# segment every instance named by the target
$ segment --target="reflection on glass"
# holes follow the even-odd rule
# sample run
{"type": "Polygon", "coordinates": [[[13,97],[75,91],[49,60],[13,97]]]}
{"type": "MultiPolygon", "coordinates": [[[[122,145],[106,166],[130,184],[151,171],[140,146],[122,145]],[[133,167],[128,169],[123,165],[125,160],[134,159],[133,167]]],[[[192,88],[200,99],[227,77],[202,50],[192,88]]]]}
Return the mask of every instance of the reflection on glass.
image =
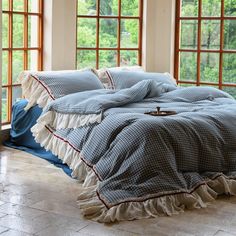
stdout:
{"type": "Polygon", "coordinates": [[[224,49],[231,50],[236,50],[236,20],[225,20],[224,27],[224,49]]]}
{"type": "Polygon", "coordinates": [[[234,0],[224,0],[224,7],[225,13],[224,11],[225,16],[236,16],[236,1],[234,0]]]}
{"type": "Polygon", "coordinates": [[[186,81],[196,81],[197,77],[197,53],[189,52],[180,52],[180,61],[179,76],[179,80],[186,81]]]}
{"type": "Polygon", "coordinates": [[[37,71],[38,69],[38,51],[36,50],[29,50],[28,53],[28,70],[37,71]]]}
{"type": "Polygon", "coordinates": [[[9,10],[9,3],[8,5],[9,1],[7,0],[2,0],[2,10],[9,10]]]}
{"type": "Polygon", "coordinates": [[[38,16],[29,16],[28,19],[28,46],[31,47],[37,47],[39,46],[38,41],[38,20],[39,20],[38,16]]]}
{"type": "Polygon", "coordinates": [[[2,122],[7,122],[8,118],[7,111],[8,103],[7,99],[8,95],[7,90],[8,89],[2,88],[2,115],[1,119],[2,117],[2,122]]]}
{"type": "Polygon", "coordinates": [[[78,15],[95,15],[97,14],[96,5],[96,0],[78,0],[78,15]]]}
{"type": "Polygon", "coordinates": [[[219,83],[219,54],[217,53],[201,53],[201,77],[201,82],[208,82],[219,83]]]}
{"type": "Polygon", "coordinates": [[[100,22],[100,26],[99,41],[100,47],[104,47],[108,48],[110,47],[112,48],[117,47],[117,37],[118,21],[115,19],[101,19],[100,22]]]}
{"type": "Polygon", "coordinates": [[[2,14],[2,47],[5,48],[9,47],[8,43],[9,39],[8,35],[9,23],[9,19],[8,14],[2,14]]]}
{"type": "Polygon", "coordinates": [[[14,86],[16,87],[12,87],[12,104],[13,104],[19,100],[21,97],[22,99],[22,90],[20,86],[14,86]]]}
{"type": "Polygon", "coordinates": [[[95,47],[96,45],[96,19],[83,18],[79,18],[78,21],[77,40],[78,40],[77,45],[77,47],[95,47]]]}
{"type": "Polygon", "coordinates": [[[37,0],[28,0],[28,10],[29,12],[38,13],[39,11],[39,1],[37,0]]]}
{"type": "MultiPolygon", "coordinates": [[[[223,83],[229,83],[236,84],[236,54],[228,54],[228,53],[223,55],[223,83]]],[[[236,86],[235,89],[236,91],[236,86]]]]}
{"type": "Polygon", "coordinates": [[[185,48],[196,49],[197,47],[197,39],[198,21],[196,20],[182,20],[181,23],[180,41],[181,48],[185,48]]]}
{"type": "Polygon", "coordinates": [[[99,68],[106,67],[113,67],[117,66],[117,51],[115,50],[100,50],[99,53],[99,68]]]}
{"type": "Polygon", "coordinates": [[[182,1],[181,10],[181,16],[183,17],[198,16],[198,2],[200,1],[196,0],[182,0],[181,3],[182,1]]]}
{"type": "Polygon", "coordinates": [[[120,53],[120,66],[131,66],[138,65],[138,51],[130,50],[121,50],[120,53]]]}
{"type": "Polygon", "coordinates": [[[121,20],[121,47],[124,48],[138,48],[139,30],[139,21],[134,19],[130,20],[131,19],[124,19],[126,20],[121,20]]]}
{"type": "Polygon", "coordinates": [[[23,51],[13,51],[13,55],[12,60],[13,58],[12,69],[12,75],[13,83],[19,83],[19,81],[17,81],[19,75],[24,69],[23,60],[24,62],[23,57],[23,51]]]}
{"type": "Polygon", "coordinates": [[[77,69],[81,69],[83,68],[90,67],[95,68],[96,66],[96,51],[94,50],[79,50],[77,53],[77,69]]]}
{"type": "Polygon", "coordinates": [[[8,53],[7,51],[3,51],[2,54],[2,84],[4,85],[8,84],[8,53]]]}
{"type": "Polygon", "coordinates": [[[220,21],[218,20],[203,20],[202,23],[202,28],[201,41],[202,41],[201,45],[202,49],[219,49],[220,47],[220,21]]]}
{"type": "Polygon", "coordinates": [[[225,86],[221,89],[224,89],[222,90],[228,93],[236,99],[236,87],[233,87],[225,86]]]}
{"type": "Polygon", "coordinates": [[[124,16],[138,16],[139,14],[139,0],[121,0],[121,15],[124,16]]]}
{"type": "Polygon", "coordinates": [[[117,16],[118,14],[118,0],[109,0],[111,1],[104,0],[100,0],[100,15],[105,15],[110,16],[114,15],[117,16]]]}
{"type": "Polygon", "coordinates": [[[20,12],[24,11],[24,0],[15,0],[11,1],[13,2],[13,10],[16,11],[22,11],[20,12]]]}
{"type": "Polygon", "coordinates": [[[202,16],[220,16],[221,14],[221,0],[202,0],[202,16]]]}
{"type": "Polygon", "coordinates": [[[13,17],[13,47],[16,48],[22,48],[23,46],[24,30],[24,16],[22,15],[14,14],[13,17]]]}

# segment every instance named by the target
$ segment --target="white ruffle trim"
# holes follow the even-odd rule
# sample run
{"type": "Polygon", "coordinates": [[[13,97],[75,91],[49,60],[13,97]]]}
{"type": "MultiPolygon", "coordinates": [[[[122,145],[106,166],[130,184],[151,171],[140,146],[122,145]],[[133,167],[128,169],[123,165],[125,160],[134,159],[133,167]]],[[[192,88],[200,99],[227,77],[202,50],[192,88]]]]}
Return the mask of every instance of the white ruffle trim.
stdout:
{"type": "Polygon", "coordinates": [[[94,171],[81,160],[79,151],[74,150],[69,143],[53,135],[44,125],[36,124],[32,129],[32,131],[36,141],[40,143],[46,150],[50,150],[53,154],[58,156],[64,163],[68,164],[73,171],[72,175],[82,181],[84,181],[83,186],[84,188],[78,198],[78,204],[81,209],[83,215],[88,218],[101,222],[110,222],[126,220],[130,220],[148,218],[164,215],[170,216],[184,211],[184,209],[202,208],[206,207],[208,203],[216,199],[218,195],[225,194],[236,195],[236,180],[230,179],[222,174],[213,180],[206,181],[206,184],[198,186],[192,193],[169,192],[169,195],[163,196],[146,196],[151,199],[141,201],[140,199],[134,200],[129,202],[121,203],[108,209],[98,197],[96,192],[99,182],[99,181],[94,171]]]}
{"type": "Polygon", "coordinates": [[[35,138],[36,142],[37,142],[48,151],[49,150],[60,159],[62,160],[62,162],[67,164],[72,171],[72,176],[73,178],[77,178],[80,182],[83,182],[83,186],[88,186],[93,185],[97,183],[97,179],[92,175],[93,171],[81,160],[80,155],[80,151],[73,148],[71,146],[66,140],[63,140],[53,135],[52,131],[50,132],[44,125],[40,124],[37,124],[31,128],[32,133],[35,138]]]}
{"type": "Polygon", "coordinates": [[[19,76],[18,79],[21,83],[22,87],[22,94],[28,101],[28,103],[24,110],[28,110],[32,107],[37,104],[40,106],[38,107],[44,108],[47,104],[53,100],[49,95],[45,88],[38,82],[36,76],[34,79],[32,76],[32,72],[23,71],[19,76]]]}
{"type": "Polygon", "coordinates": [[[53,128],[57,130],[60,129],[71,128],[73,129],[87,125],[95,123],[101,123],[102,119],[102,113],[96,114],[83,115],[77,114],[69,114],[59,113],[55,111],[49,111],[44,114],[40,116],[37,122],[43,125],[48,125],[53,128]]]}
{"type": "Polygon", "coordinates": [[[223,175],[221,175],[214,180],[210,180],[204,185],[199,186],[198,188],[191,193],[172,193],[172,195],[169,195],[153,198],[150,195],[150,199],[143,201],[135,200],[128,202],[122,203],[118,205],[114,206],[109,209],[101,202],[98,197],[96,191],[98,183],[94,186],[86,187],[81,193],[78,198],[78,204],[82,211],[82,214],[87,218],[95,220],[99,222],[108,223],[118,221],[140,219],[149,218],[153,218],[159,216],[169,216],[183,212],[185,208],[186,209],[203,208],[207,207],[208,203],[216,199],[218,195],[223,194],[227,194],[236,195],[236,181],[229,179],[223,175]]]}

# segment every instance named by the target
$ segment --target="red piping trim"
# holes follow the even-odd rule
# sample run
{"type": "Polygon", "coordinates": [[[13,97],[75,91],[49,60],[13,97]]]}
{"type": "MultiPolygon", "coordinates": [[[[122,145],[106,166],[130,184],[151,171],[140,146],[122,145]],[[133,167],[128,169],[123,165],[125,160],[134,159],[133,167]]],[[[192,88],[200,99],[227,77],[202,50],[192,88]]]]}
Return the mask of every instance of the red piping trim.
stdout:
{"type": "Polygon", "coordinates": [[[43,86],[49,95],[54,101],[55,99],[55,98],[49,88],[41,81],[34,75],[31,75],[32,79],[33,78],[43,86]]]}
{"type": "MultiPolygon", "coordinates": [[[[151,199],[158,198],[166,196],[171,196],[179,194],[183,194],[183,193],[191,195],[195,190],[204,185],[206,185],[206,182],[202,182],[195,187],[189,192],[185,191],[183,191],[176,193],[171,193],[159,195],[156,194],[151,197],[142,198],[136,199],[138,198],[122,201],[112,205],[107,203],[104,197],[96,191],[96,193],[100,201],[104,204],[107,209],[109,209],[115,206],[117,206],[121,204],[132,202],[144,202],[151,199]]],[[[77,149],[66,140],[55,134],[46,126],[45,126],[47,130],[57,138],[69,144],[75,151],[79,152],[81,151],[77,149]]],[[[99,175],[94,168],[94,166],[86,162],[82,156],[81,159],[86,165],[92,169],[100,181],[102,180],[99,175]]],[[[214,180],[222,176],[224,174],[219,174],[213,178],[209,180],[214,180]]],[[[231,179],[230,177],[229,179],[231,179]]]]}
{"type": "MultiPolygon", "coordinates": [[[[190,195],[200,187],[207,184],[206,183],[206,182],[198,184],[196,187],[194,187],[190,192],[184,191],[183,191],[176,193],[171,193],[159,195],[156,194],[150,197],[142,198],[129,199],[129,200],[122,201],[112,205],[113,204],[107,204],[106,200],[105,199],[102,195],[97,192],[97,194],[99,198],[104,204],[108,209],[113,208],[111,207],[117,206],[124,203],[135,202],[144,202],[151,199],[157,198],[157,199],[161,197],[174,195],[186,193],[184,194],[190,194],[190,195]]],[[[221,174],[218,175],[212,179],[210,180],[214,180],[223,175],[221,174]]]]}
{"type": "Polygon", "coordinates": [[[110,72],[106,70],[106,72],[104,73],[106,73],[112,87],[112,89],[116,90],[115,89],[115,87],[114,82],[111,75],[110,76],[110,72]]]}
{"type": "MultiPolygon", "coordinates": [[[[69,141],[64,139],[61,137],[57,135],[52,131],[51,130],[49,127],[45,126],[45,127],[52,135],[68,144],[69,144],[69,146],[73,148],[73,149],[79,153],[82,151],[78,149],[73,146],[69,141]]],[[[81,155],[80,158],[86,165],[92,169],[99,180],[100,181],[102,181],[102,179],[100,175],[98,174],[93,165],[89,163],[86,161],[85,160],[81,155]]]]}

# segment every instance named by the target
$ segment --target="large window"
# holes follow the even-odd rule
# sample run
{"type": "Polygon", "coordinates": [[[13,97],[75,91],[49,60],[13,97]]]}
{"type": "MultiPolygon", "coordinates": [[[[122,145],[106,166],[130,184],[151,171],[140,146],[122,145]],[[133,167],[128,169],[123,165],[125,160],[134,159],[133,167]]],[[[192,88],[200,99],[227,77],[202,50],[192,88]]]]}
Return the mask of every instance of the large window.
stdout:
{"type": "Polygon", "coordinates": [[[77,68],[92,67],[100,68],[105,67],[135,65],[141,65],[141,61],[142,55],[141,56],[142,34],[142,0],[78,0],[77,30],[77,68]]]}
{"type": "Polygon", "coordinates": [[[42,22],[43,0],[2,0],[2,66],[2,123],[9,123],[11,119],[11,109],[12,105],[17,99],[21,97],[21,88],[19,82],[17,80],[19,73],[25,70],[42,70],[42,22]]]}
{"type": "Polygon", "coordinates": [[[236,0],[177,0],[176,23],[176,40],[175,69],[175,76],[179,84],[183,86],[194,85],[210,85],[221,89],[230,93],[236,98],[236,0]]]}

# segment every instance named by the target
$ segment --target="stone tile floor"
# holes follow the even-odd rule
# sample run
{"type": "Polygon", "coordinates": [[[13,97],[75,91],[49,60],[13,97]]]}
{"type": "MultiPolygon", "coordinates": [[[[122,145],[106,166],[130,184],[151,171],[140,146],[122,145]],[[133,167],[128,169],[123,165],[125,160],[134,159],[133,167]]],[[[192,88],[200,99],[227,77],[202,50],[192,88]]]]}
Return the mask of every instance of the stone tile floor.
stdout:
{"type": "Polygon", "coordinates": [[[84,219],[81,215],[76,203],[77,196],[80,191],[81,186],[77,181],[70,178],[61,170],[48,163],[48,162],[21,151],[2,147],[0,154],[0,236],[60,236],[129,236],[139,235],[168,236],[191,236],[195,235],[204,236],[236,236],[236,197],[222,197],[211,204],[208,208],[196,210],[188,211],[182,214],[171,217],[161,217],[154,219],[147,219],[135,221],[123,222],[107,225],[98,223],[84,219]]]}

